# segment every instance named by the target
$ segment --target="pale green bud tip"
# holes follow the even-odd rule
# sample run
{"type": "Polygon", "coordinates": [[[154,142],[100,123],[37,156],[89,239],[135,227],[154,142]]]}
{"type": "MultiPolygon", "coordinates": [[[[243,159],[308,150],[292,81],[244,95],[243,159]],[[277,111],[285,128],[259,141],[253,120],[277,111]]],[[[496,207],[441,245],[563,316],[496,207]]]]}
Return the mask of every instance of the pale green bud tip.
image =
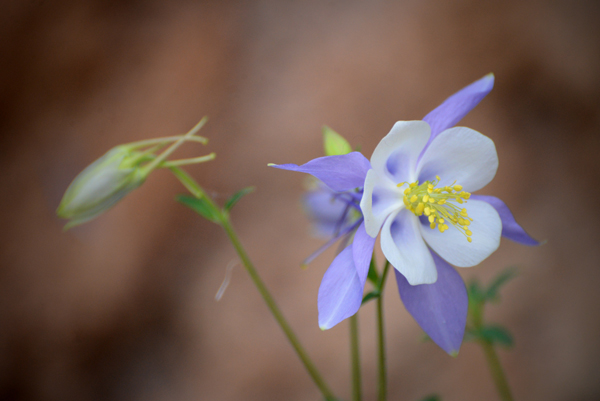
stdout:
{"type": "Polygon", "coordinates": [[[322,132],[323,136],[324,146],[324,151],[326,156],[343,155],[352,152],[352,148],[347,140],[339,134],[327,126],[323,126],[322,132]]]}
{"type": "Polygon", "coordinates": [[[270,166],[275,166],[278,164],[272,163],[268,163],[267,166],[272,167],[270,166]]]}
{"type": "Polygon", "coordinates": [[[456,351],[452,351],[449,355],[452,357],[457,357],[458,355],[458,351],[454,350],[456,351]]]}
{"type": "Polygon", "coordinates": [[[65,229],[87,222],[109,209],[130,192],[141,185],[147,177],[135,167],[123,167],[131,156],[131,149],[126,146],[119,146],[112,149],[81,172],[68,187],[57,210],[57,216],[70,220],[65,229]]]}

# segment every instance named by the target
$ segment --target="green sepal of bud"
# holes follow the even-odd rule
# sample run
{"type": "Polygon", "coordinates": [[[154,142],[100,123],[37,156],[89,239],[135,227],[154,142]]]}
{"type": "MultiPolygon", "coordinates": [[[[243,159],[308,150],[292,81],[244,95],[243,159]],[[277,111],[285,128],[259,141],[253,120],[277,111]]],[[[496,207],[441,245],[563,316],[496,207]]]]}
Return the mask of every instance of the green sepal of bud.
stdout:
{"type": "Polygon", "coordinates": [[[339,134],[327,126],[323,126],[322,131],[323,135],[324,147],[324,151],[326,156],[342,155],[350,153],[353,151],[352,148],[347,140],[339,134]]]}
{"type": "Polygon", "coordinates": [[[68,187],[57,210],[57,215],[62,218],[71,220],[65,225],[66,229],[82,224],[96,217],[112,207],[130,192],[139,187],[145,180],[148,173],[143,173],[139,167],[139,153],[132,151],[131,146],[121,145],[112,149],[82,171],[68,187]]]}

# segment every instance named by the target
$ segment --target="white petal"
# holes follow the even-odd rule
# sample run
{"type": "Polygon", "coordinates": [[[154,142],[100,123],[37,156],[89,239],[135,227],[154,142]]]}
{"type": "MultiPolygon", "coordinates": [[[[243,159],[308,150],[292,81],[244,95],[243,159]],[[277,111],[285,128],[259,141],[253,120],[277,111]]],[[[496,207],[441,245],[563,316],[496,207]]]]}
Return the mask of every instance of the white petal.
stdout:
{"type": "Polygon", "coordinates": [[[387,259],[407,280],[411,285],[428,284],[436,282],[437,278],[437,272],[434,261],[421,235],[419,227],[420,223],[417,217],[411,212],[405,209],[397,213],[392,214],[386,221],[382,229],[381,240],[382,251],[387,259]]]}
{"type": "Polygon", "coordinates": [[[429,138],[431,131],[429,125],[423,121],[398,121],[394,125],[389,133],[383,138],[374,151],[371,160],[372,167],[378,174],[389,178],[396,184],[403,182],[412,182],[416,180],[415,169],[420,152],[422,151],[429,138]]]}
{"type": "Polygon", "coordinates": [[[498,166],[498,159],[494,143],[491,139],[472,129],[464,127],[456,127],[444,131],[437,136],[425,151],[417,167],[419,181],[433,180],[436,175],[441,176],[440,186],[451,185],[454,180],[463,187],[465,191],[472,192],[482,188],[492,180],[496,173],[498,166]]]}
{"type": "Polygon", "coordinates": [[[468,242],[465,236],[456,228],[451,226],[444,233],[440,233],[438,229],[432,229],[426,224],[420,225],[422,235],[429,246],[439,255],[448,262],[458,267],[470,267],[478,264],[485,259],[498,248],[500,241],[502,226],[501,220],[496,210],[486,202],[474,200],[469,200],[465,206],[469,215],[473,220],[469,228],[472,232],[472,243],[468,242]]]}
{"type": "Polygon", "coordinates": [[[371,237],[375,238],[384,222],[389,215],[404,206],[402,199],[403,195],[403,191],[387,178],[379,175],[375,170],[371,169],[367,174],[364,185],[364,190],[360,205],[365,221],[365,227],[366,231],[371,237]]]}

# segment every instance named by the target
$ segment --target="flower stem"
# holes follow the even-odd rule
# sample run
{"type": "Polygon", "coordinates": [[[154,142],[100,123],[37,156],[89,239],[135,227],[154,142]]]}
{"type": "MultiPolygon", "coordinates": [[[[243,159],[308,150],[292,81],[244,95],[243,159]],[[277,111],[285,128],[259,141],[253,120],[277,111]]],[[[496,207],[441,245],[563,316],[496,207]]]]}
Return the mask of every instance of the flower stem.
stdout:
{"type": "Polygon", "coordinates": [[[390,264],[387,260],[379,282],[379,291],[380,295],[377,299],[377,313],[378,347],[378,356],[379,358],[378,363],[379,367],[378,378],[378,401],[385,401],[387,398],[387,375],[386,364],[385,341],[384,329],[383,308],[383,290],[390,264]]]}
{"type": "Polygon", "coordinates": [[[186,172],[177,167],[170,167],[171,170],[174,174],[191,193],[198,198],[202,198],[220,215],[220,224],[223,228],[241,260],[241,261],[263,299],[277,322],[283,331],[317,387],[318,387],[326,401],[335,401],[336,399],[302,345],[281,311],[259,275],[239,239],[233,227],[230,222],[228,213],[224,213],[213,201],[196,182],[193,178],[189,176],[186,172]]]}
{"type": "MultiPolygon", "coordinates": [[[[483,338],[481,338],[476,341],[481,345],[495,385],[502,401],[513,401],[510,387],[493,343],[483,338]]],[[[469,313],[468,318],[472,327],[475,332],[480,332],[484,326],[484,311],[485,301],[476,301],[472,299],[469,299],[469,313]]]]}
{"type": "Polygon", "coordinates": [[[269,292],[253,265],[230,223],[228,218],[225,218],[222,225],[236,251],[254,283],[270,310],[274,317],[292,345],[316,385],[327,400],[335,400],[333,394],[326,384],[312,361],[306,352],[269,292]]]}
{"type": "Polygon", "coordinates": [[[358,326],[358,316],[355,314],[349,318],[350,336],[352,371],[352,401],[361,401],[362,397],[361,382],[361,377],[360,358],[359,349],[358,326]]]}
{"type": "Polygon", "coordinates": [[[502,401],[513,401],[513,399],[507,379],[495,349],[494,345],[487,341],[479,341],[482,347],[489,367],[498,392],[502,401]]]}

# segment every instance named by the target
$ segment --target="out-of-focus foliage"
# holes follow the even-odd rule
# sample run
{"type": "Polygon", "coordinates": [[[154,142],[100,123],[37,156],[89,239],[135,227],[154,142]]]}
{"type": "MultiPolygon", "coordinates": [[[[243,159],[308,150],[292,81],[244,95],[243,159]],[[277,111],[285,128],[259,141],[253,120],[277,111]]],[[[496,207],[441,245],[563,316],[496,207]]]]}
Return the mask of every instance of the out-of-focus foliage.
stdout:
{"type": "Polygon", "coordinates": [[[500,302],[500,297],[499,290],[518,274],[515,267],[509,267],[500,273],[491,281],[489,285],[484,286],[476,280],[472,280],[468,286],[469,307],[466,331],[464,341],[483,341],[492,344],[497,344],[509,348],[513,346],[514,342],[513,337],[507,329],[502,326],[496,324],[492,325],[485,323],[483,315],[486,303],[496,303],[500,302]]]}
{"type": "Polygon", "coordinates": [[[352,148],[347,140],[328,126],[323,126],[322,131],[323,135],[324,147],[324,152],[326,156],[343,155],[352,152],[352,148]]]}

